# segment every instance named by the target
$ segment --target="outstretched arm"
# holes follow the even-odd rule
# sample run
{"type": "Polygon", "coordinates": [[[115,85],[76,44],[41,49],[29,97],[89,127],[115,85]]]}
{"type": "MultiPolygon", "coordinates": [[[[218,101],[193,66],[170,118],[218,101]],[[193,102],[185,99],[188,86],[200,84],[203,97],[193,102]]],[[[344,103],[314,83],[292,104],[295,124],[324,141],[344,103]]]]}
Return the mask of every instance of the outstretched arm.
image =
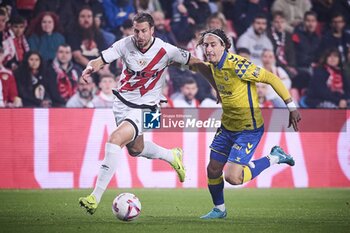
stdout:
{"type": "Polygon", "coordinates": [[[95,59],[89,61],[86,67],[83,71],[82,73],[82,77],[85,82],[89,82],[87,80],[87,77],[91,75],[92,73],[97,72],[102,69],[105,64],[102,59],[103,58],[99,57],[95,59]]]}
{"type": "Polygon", "coordinates": [[[295,129],[293,130],[298,131],[298,123],[301,119],[301,115],[297,109],[296,105],[293,101],[289,93],[289,92],[280,79],[280,78],[270,72],[263,70],[260,79],[260,81],[271,85],[278,95],[283,99],[287,106],[290,112],[288,129],[291,125],[295,129]]]}
{"type": "Polygon", "coordinates": [[[201,60],[195,57],[191,56],[189,63],[190,69],[192,71],[201,73],[204,77],[211,85],[215,90],[217,94],[217,103],[221,102],[221,100],[218,89],[217,88],[213,75],[209,66],[201,60]]]}

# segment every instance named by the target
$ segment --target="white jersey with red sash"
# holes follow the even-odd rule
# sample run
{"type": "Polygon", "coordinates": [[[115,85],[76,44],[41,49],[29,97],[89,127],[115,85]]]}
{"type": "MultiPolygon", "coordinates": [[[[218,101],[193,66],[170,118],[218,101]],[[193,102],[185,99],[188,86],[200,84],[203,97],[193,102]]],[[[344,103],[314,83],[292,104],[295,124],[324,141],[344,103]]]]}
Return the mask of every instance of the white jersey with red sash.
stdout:
{"type": "Polygon", "coordinates": [[[140,51],[135,45],[133,36],[129,36],[116,42],[109,48],[102,52],[101,56],[105,63],[110,63],[119,58],[122,59],[123,64],[123,68],[120,81],[120,85],[117,91],[126,101],[139,105],[143,104],[150,105],[158,104],[160,100],[162,87],[165,81],[165,76],[163,74],[167,67],[172,62],[176,62],[182,64],[188,64],[190,57],[190,53],[165,42],[158,38],[152,38],[152,43],[149,49],[145,51],[140,51]]]}

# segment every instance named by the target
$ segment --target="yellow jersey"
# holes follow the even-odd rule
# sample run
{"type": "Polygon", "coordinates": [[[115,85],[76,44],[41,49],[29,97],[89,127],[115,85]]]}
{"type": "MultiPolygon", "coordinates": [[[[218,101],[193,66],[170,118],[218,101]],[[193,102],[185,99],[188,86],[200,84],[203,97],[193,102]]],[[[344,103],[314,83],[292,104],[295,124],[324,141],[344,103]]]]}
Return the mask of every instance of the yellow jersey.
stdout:
{"type": "Polygon", "coordinates": [[[225,51],[220,61],[217,65],[210,64],[210,66],[222,103],[223,112],[221,121],[223,126],[228,130],[233,131],[251,130],[256,129],[262,126],[264,122],[259,105],[255,82],[263,82],[271,85],[284,101],[290,98],[289,92],[288,91],[278,77],[264,69],[257,66],[245,58],[238,55],[232,54],[225,51]]]}

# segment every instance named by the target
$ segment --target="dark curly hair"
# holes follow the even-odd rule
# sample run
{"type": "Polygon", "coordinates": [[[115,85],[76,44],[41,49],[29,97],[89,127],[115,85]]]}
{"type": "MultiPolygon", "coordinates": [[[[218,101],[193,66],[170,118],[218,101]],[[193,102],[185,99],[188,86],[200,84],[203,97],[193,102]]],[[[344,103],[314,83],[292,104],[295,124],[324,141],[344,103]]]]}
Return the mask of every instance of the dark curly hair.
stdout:
{"type": "Polygon", "coordinates": [[[224,31],[221,29],[211,29],[213,30],[208,30],[202,33],[201,32],[201,36],[196,46],[203,45],[204,41],[204,38],[206,34],[213,34],[221,38],[220,43],[221,41],[222,46],[224,46],[226,51],[228,51],[231,46],[231,43],[224,31]]]}

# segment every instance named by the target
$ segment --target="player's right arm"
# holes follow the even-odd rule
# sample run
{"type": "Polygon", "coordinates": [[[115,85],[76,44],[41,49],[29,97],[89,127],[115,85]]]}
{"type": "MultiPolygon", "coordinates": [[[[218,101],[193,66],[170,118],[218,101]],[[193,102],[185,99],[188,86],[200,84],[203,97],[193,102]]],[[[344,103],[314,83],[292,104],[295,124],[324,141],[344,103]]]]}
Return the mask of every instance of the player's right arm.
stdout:
{"type": "Polygon", "coordinates": [[[258,82],[262,82],[271,85],[276,92],[284,101],[288,108],[290,112],[289,122],[289,126],[287,127],[293,126],[294,130],[298,132],[298,123],[301,119],[300,113],[299,112],[289,93],[288,89],[286,88],[280,78],[263,68],[259,67],[254,64],[251,63],[248,67],[244,74],[240,77],[245,81],[258,82]]]}
{"type": "Polygon", "coordinates": [[[91,75],[92,73],[97,72],[102,69],[105,64],[108,64],[121,57],[122,57],[123,53],[122,49],[126,48],[125,47],[125,42],[127,38],[125,38],[116,42],[110,47],[102,52],[101,54],[102,55],[97,58],[89,61],[85,69],[83,70],[82,77],[85,82],[87,82],[87,77],[91,75]]]}
{"type": "Polygon", "coordinates": [[[85,82],[89,82],[88,81],[87,77],[91,75],[92,73],[97,72],[102,69],[105,64],[102,59],[103,58],[99,57],[95,59],[89,61],[85,69],[84,69],[82,73],[82,77],[85,82]]]}

